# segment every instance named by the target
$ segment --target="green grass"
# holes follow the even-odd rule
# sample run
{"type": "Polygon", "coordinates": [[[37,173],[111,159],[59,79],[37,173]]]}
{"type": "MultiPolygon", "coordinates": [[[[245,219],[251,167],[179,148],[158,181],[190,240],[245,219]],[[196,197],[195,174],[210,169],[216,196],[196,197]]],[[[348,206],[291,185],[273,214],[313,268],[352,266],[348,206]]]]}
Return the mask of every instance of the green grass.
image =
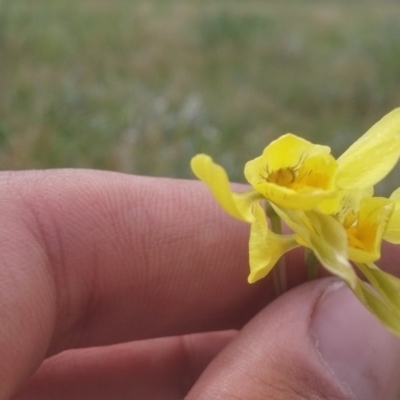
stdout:
{"type": "MultiPolygon", "coordinates": [[[[257,155],[269,141],[286,132],[291,132],[332,147],[336,156],[377,120],[400,103],[400,11],[397,0],[318,1],[314,0],[285,1],[229,0],[210,1],[156,0],[0,0],[0,168],[5,169],[63,167],[84,167],[108,169],[140,174],[191,178],[189,159],[197,152],[207,152],[227,168],[232,178],[241,181],[244,162],[257,155]]],[[[382,189],[386,192],[400,185],[400,170],[396,170],[382,189]]]]}

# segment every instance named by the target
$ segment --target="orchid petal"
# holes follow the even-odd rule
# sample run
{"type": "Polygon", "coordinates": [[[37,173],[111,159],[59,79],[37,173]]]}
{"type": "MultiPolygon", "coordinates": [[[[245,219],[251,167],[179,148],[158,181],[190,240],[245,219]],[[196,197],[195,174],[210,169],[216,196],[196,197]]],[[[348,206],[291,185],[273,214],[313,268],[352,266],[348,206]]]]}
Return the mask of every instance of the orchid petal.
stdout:
{"type": "Polygon", "coordinates": [[[341,155],[337,161],[339,166],[337,178],[337,184],[340,188],[353,190],[373,186],[384,178],[392,169],[397,162],[400,155],[400,108],[397,108],[385,116],[368,130],[365,134],[352,145],[341,155]]]}
{"type": "Polygon", "coordinates": [[[395,208],[393,213],[390,219],[386,230],[384,234],[384,239],[391,243],[400,244],[400,187],[391,194],[390,198],[395,204],[395,208]]]}
{"type": "Polygon", "coordinates": [[[312,250],[321,263],[329,272],[345,281],[351,288],[355,287],[357,277],[353,269],[348,261],[347,248],[347,239],[345,231],[343,227],[336,219],[331,216],[322,214],[314,211],[306,212],[291,210],[283,210],[278,207],[273,206],[276,212],[289,227],[296,233],[298,242],[312,250]]]}
{"type": "Polygon", "coordinates": [[[368,197],[372,197],[374,192],[373,187],[370,187],[355,191],[353,190],[339,190],[335,196],[335,197],[323,200],[317,207],[319,211],[325,214],[329,214],[334,215],[338,220],[342,221],[348,211],[358,211],[360,202],[362,198],[368,197]]]}
{"type": "Polygon", "coordinates": [[[279,235],[269,230],[265,212],[259,204],[256,204],[253,210],[255,218],[255,222],[252,223],[249,244],[250,274],[248,277],[248,282],[253,283],[265,277],[271,270],[284,253],[298,246],[298,244],[295,239],[295,235],[279,235]]]}
{"type": "Polygon", "coordinates": [[[396,315],[396,311],[390,306],[380,297],[364,282],[359,279],[355,288],[353,291],[356,296],[365,307],[388,329],[394,334],[400,338],[400,318],[396,315]]]}
{"type": "Polygon", "coordinates": [[[398,313],[400,318],[400,279],[382,270],[372,263],[362,264],[364,263],[356,263],[357,266],[365,276],[381,297],[388,305],[392,306],[394,310],[398,313]]]}
{"type": "Polygon", "coordinates": [[[374,261],[380,258],[381,252],[381,244],[386,228],[394,209],[394,204],[390,199],[379,197],[371,197],[369,198],[363,198],[360,203],[360,208],[356,224],[352,226],[345,226],[346,230],[349,247],[349,259],[353,261],[365,263],[374,261]]]}
{"type": "Polygon", "coordinates": [[[233,193],[231,190],[228,177],[225,169],[212,161],[211,157],[203,154],[198,154],[191,161],[191,167],[195,175],[207,185],[217,201],[224,210],[232,216],[240,220],[251,223],[254,219],[252,208],[254,204],[262,198],[256,191],[250,191],[242,193],[233,193]]]}

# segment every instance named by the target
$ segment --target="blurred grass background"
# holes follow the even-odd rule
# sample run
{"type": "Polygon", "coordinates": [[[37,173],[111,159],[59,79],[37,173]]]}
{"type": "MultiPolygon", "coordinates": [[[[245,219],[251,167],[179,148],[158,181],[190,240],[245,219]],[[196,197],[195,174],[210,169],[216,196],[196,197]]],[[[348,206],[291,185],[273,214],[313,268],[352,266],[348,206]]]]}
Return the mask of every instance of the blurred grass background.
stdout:
{"type": "MultiPolygon", "coordinates": [[[[242,181],[243,164],[260,153],[268,142],[288,131],[323,144],[330,144],[336,156],[383,115],[400,104],[400,9],[398,0],[321,0],[259,0],[192,0],[0,0],[0,169],[66,167],[88,167],[140,174],[192,178],[188,160],[197,152],[207,152],[227,168],[232,179],[242,181]]],[[[400,169],[396,169],[382,189],[385,193],[400,185],[400,169]]]]}

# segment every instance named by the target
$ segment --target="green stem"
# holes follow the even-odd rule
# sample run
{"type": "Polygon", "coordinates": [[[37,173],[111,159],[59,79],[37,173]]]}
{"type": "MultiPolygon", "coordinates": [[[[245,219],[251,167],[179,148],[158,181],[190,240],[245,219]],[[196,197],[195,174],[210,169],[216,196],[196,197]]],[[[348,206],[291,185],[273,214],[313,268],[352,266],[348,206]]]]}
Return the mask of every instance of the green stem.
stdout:
{"type": "MultiPolygon", "coordinates": [[[[281,258],[274,267],[272,271],[273,281],[274,283],[275,293],[277,297],[287,291],[287,279],[286,268],[283,257],[281,258]]],[[[271,229],[274,233],[278,234],[282,234],[282,230],[281,219],[268,202],[266,208],[266,213],[270,220],[271,224],[271,229]]]]}
{"type": "Polygon", "coordinates": [[[305,253],[305,264],[307,272],[307,278],[309,281],[313,280],[317,278],[319,266],[319,262],[317,258],[312,250],[308,248],[306,248],[305,253]]]}

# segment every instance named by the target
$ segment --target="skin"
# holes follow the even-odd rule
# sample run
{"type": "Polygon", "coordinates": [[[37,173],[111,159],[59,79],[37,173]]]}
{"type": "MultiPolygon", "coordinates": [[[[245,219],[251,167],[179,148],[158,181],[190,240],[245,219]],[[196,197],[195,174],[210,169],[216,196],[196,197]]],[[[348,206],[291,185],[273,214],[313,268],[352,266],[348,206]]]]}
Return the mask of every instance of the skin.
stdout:
{"type": "MultiPolygon", "coordinates": [[[[332,278],[325,278],[299,287],[275,301],[270,277],[252,285],[247,284],[248,264],[247,258],[248,226],[227,216],[215,203],[201,182],[139,177],[107,172],[84,170],[52,170],[0,173],[0,322],[0,399],[28,400],[37,399],[133,399],[140,400],[253,399],[350,399],[354,398],[326,366],[315,349],[309,334],[309,322],[320,298],[332,282],[332,278]]],[[[289,287],[294,287],[306,279],[298,253],[294,252],[287,256],[289,268],[289,287]]]]}

